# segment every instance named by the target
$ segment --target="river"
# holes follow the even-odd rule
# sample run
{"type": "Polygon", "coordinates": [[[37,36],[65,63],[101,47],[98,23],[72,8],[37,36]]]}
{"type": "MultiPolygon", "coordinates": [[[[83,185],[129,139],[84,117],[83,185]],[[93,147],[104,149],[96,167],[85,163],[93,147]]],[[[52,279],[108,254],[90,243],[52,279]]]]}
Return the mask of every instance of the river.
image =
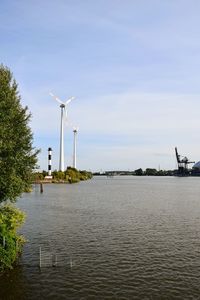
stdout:
{"type": "Polygon", "coordinates": [[[29,194],[25,194],[17,201],[17,206],[26,212],[27,220],[21,231],[28,241],[25,246],[19,264],[16,268],[0,277],[0,299],[6,300],[57,299],[125,299],[164,299],[200,299],[200,178],[151,177],[117,176],[113,178],[97,177],[89,181],[71,185],[59,184],[48,184],[44,186],[44,193],[40,194],[38,187],[34,187],[33,192],[29,194]],[[39,249],[41,249],[41,260],[39,260],[39,249]]]}

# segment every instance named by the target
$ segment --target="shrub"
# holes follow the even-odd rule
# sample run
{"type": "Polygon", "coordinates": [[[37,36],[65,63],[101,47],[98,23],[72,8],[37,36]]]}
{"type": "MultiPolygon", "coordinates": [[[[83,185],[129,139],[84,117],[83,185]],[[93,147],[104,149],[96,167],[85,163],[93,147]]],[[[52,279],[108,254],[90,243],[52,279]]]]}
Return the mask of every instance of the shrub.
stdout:
{"type": "Polygon", "coordinates": [[[15,261],[18,255],[21,252],[22,248],[23,243],[24,245],[25,240],[22,236],[17,234],[17,229],[24,223],[25,219],[25,214],[21,211],[15,207],[10,205],[2,205],[4,206],[0,206],[0,271],[1,271],[7,268],[12,268],[12,265],[15,261]]]}

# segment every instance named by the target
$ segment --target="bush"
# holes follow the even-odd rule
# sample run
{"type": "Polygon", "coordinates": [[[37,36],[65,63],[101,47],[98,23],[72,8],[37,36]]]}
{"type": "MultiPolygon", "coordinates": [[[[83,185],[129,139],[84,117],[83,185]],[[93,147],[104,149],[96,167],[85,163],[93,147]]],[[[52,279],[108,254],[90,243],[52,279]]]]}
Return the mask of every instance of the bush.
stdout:
{"type": "Polygon", "coordinates": [[[21,211],[15,207],[10,205],[2,205],[4,206],[0,206],[0,271],[1,271],[7,268],[12,268],[12,265],[15,261],[18,255],[21,251],[22,249],[22,245],[23,245],[25,241],[24,237],[17,234],[17,229],[24,223],[25,219],[25,214],[21,211]]]}
{"type": "Polygon", "coordinates": [[[76,183],[83,180],[91,179],[92,177],[92,173],[84,170],[85,171],[80,171],[75,168],[68,166],[66,170],[64,172],[58,171],[56,171],[56,170],[52,172],[53,179],[52,182],[54,183],[59,182],[76,183]]]}

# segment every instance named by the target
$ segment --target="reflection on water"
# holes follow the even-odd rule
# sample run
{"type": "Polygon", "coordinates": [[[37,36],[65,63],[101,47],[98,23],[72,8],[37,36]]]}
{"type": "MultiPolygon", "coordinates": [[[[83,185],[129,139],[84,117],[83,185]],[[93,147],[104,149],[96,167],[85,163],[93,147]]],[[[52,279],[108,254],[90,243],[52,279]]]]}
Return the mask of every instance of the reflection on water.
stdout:
{"type": "Polygon", "coordinates": [[[101,177],[73,185],[45,185],[43,195],[36,189],[30,194],[26,194],[19,200],[17,205],[28,213],[27,222],[21,230],[29,241],[25,246],[19,267],[0,277],[0,299],[165,299],[199,299],[200,295],[199,279],[200,275],[200,189],[199,178],[120,177],[110,178],[101,177]],[[50,255],[57,255],[56,259],[61,261],[56,266],[39,269],[39,246],[50,255]]]}

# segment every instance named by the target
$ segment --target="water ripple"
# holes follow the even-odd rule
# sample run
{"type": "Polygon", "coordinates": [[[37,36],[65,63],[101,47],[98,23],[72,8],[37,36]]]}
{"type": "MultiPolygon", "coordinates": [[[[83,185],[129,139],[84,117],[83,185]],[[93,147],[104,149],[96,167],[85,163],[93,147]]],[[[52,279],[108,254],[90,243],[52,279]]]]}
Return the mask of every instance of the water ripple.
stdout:
{"type": "Polygon", "coordinates": [[[157,178],[119,177],[112,180],[105,178],[95,179],[75,185],[46,185],[42,196],[36,192],[22,196],[17,205],[28,213],[27,222],[22,231],[29,241],[26,245],[18,267],[0,278],[1,299],[86,299],[159,299],[200,299],[200,287],[199,283],[200,273],[200,203],[199,199],[200,187],[197,178],[182,179],[172,178],[157,178]],[[57,259],[57,267],[50,266],[39,269],[39,246],[50,257],[50,261],[57,259]]]}

